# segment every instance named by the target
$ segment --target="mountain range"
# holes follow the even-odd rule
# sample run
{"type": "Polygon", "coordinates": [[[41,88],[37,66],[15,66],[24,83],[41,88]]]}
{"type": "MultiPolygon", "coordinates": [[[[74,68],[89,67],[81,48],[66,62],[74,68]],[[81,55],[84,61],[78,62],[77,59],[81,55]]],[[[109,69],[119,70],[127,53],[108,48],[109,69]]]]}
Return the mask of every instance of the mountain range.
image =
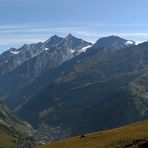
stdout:
{"type": "Polygon", "coordinates": [[[0,74],[3,75],[13,71],[18,67],[31,59],[31,61],[34,67],[33,66],[35,73],[34,71],[35,74],[47,70],[45,69],[50,69],[56,67],[60,65],[64,62],[79,54],[89,47],[93,45],[92,44],[77,38],[76,38],[70,34],[65,38],[62,38],[55,35],[56,36],[53,36],[43,43],[41,42],[34,44],[26,45],[28,44],[23,45],[22,47],[18,49],[12,48],[9,50],[0,55],[0,74]]]}
{"type": "Polygon", "coordinates": [[[84,41],[80,39],[76,38],[70,34],[65,38],[63,38],[55,36],[52,37],[43,43],[32,44],[30,45],[25,45],[22,47],[18,49],[13,49],[13,53],[11,49],[3,53],[0,57],[0,63],[1,75],[0,79],[2,85],[3,83],[5,84],[1,87],[0,93],[5,95],[0,95],[2,96],[2,100],[6,98],[6,100],[9,100],[9,96],[10,96],[11,105],[13,105],[13,102],[18,101],[11,95],[18,93],[20,94],[20,90],[29,84],[33,81],[43,73],[60,65],[64,62],[71,59],[73,57],[83,52],[92,45],[91,43],[84,41]],[[14,83],[16,86],[14,89],[11,87],[14,83]],[[13,101],[11,98],[14,98],[13,101]]]}
{"type": "Polygon", "coordinates": [[[136,121],[143,120],[148,118],[148,96],[147,91],[148,71],[148,42],[142,43],[137,45],[134,41],[125,39],[115,36],[111,36],[99,39],[94,45],[91,43],[75,37],[70,34],[67,37],[63,38],[56,36],[52,37],[43,43],[41,43],[26,45],[18,49],[13,48],[0,55],[0,98],[21,118],[28,121],[34,128],[43,130],[46,137],[51,133],[47,140],[50,141],[60,139],[85,133],[107,129],[131,123],[136,121]]]}

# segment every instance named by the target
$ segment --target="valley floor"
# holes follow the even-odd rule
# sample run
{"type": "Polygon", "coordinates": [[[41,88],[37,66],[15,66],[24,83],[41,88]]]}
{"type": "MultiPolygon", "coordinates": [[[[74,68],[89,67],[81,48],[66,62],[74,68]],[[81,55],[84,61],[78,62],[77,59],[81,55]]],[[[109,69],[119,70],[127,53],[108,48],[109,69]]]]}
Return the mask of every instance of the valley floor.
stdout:
{"type": "Polygon", "coordinates": [[[118,128],[100,132],[96,133],[89,134],[82,137],[78,136],[80,137],[69,138],[69,139],[57,142],[54,142],[47,145],[43,145],[36,148],[127,148],[125,147],[132,148],[148,148],[148,120],[145,121],[139,122],[134,124],[118,128]]]}

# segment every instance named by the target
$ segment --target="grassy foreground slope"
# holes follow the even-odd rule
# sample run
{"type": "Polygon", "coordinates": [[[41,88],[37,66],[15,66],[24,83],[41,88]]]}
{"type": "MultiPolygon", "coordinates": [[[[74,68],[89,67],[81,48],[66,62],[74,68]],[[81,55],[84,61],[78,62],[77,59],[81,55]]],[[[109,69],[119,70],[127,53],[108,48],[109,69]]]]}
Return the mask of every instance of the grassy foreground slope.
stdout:
{"type": "Polygon", "coordinates": [[[0,148],[31,148],[33,143],[33,139],[30,137],[29,136],[28,130],[27,123],[25,123],[19,120],[16,116],[12,114],[6,106],[0,102],[0,148]]]}
{"type": "Polygon", "coordinates": [[[76,137],[65,140],[58,142],[51,143],[47,145],[40,146],[37,148],[127,148],[125,147],[132,148],[148,148],[148,120],[142,122],[140,122],[130,125],[118,128],[91,134],[85,135],[85,137],[84,138],[76,137]]]}
{"type": "Polygon", "coordinates": [[[0,148],[15,148],[17,144],[18,146],[19,142],[20,140],[21,142],[22,135],[17,132],[17,131],[9,129],[5,127],[0,127],[0,148]]]}

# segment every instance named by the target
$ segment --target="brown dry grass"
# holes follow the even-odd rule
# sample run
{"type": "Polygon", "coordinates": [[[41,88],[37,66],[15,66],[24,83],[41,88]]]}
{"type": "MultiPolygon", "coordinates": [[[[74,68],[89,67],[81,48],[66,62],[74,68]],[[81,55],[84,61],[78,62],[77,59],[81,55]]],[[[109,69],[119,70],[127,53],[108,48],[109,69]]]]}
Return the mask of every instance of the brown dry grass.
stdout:
{"type": "Polygon", "coordinates": [[[78,137],[70,138],[69,139],[57,142],[54,142],[47,145],[40,146],[37,148],[118,148],[127,147],[125,146],[130,145],[128,146],[134,148],[138,147],[139,143],[142,143],[146,141],[148,142],[148,120],[145,121],[136,123],[131,125],[118,128],[96,133],[89,134],[87,135],[83,138],[78,137]]]}

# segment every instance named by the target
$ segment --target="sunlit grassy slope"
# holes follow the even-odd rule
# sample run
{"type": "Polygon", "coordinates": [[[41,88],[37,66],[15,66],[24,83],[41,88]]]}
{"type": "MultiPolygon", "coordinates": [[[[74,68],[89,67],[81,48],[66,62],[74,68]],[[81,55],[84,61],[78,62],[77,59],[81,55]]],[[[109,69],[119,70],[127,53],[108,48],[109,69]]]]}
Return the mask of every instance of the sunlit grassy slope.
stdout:
{"type": "Polygon", "coordinates": [[[133,148],[148,148],[148,120],[145,121],[141,122],[140,122],[130,125],[106,131],[99,132],[86,135],[85,136],[84,138],[76,137],[61,141],[48,144],[48,145],[39,146],[38,148],[124,148],[128,147],[133,148]]]}
{"type": "Polygon", "coordinates": [[[15,140],[16,142],[18,138],[17,138],[15,134],[7,131],[8,130],[0,129],[0,147],[3,147],[10,148],[15,146],[15,140]]]}
{"type": "Polygon", "coordinates": [[[25,148],[30,148],[31,146],[31,141],[29,140],[27,140],[28,134],[28,129],[26,125],[27,124],[22,121],[21,121],[13,114],[10,111],[7,107],[0,102],[0,148],[17,148],[18,146],[22,147],[24,146],[28,146],[25,148]]]}

